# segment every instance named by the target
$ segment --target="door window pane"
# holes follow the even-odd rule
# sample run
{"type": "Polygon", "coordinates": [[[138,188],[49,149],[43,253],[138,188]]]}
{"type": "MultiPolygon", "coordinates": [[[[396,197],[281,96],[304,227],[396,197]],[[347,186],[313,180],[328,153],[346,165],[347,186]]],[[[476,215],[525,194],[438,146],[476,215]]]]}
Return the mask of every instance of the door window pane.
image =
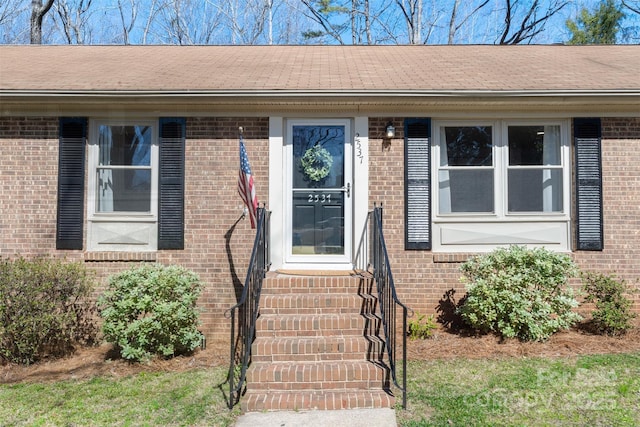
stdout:
{"type": "Polygon", "coordinates": [[[344,126],[293,126],[293,188],[341,188],[344,184],[344,154],[345,132],[344,126]]]}
{"type": "Polygon", "coordinates": [[[345,162],[345,127],[336,125],[304,125],[292,127],[293,156],[292,179],[293,186],[292,197],[292,254],[297,255],[343,255],[345,251],[345,195],[343,190],[345,162]]]}

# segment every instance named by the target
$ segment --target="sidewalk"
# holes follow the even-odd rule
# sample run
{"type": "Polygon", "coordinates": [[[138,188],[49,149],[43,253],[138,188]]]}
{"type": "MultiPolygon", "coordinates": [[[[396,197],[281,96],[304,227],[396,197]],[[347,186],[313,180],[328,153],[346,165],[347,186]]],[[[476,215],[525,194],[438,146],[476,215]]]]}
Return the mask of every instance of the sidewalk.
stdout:
{"type": "Polygon", "coordinates": [[[341,427],[397,427],[395,411],[389,408],[376,409],[326,410],[296,411],[261,412],[249,412],[239,417],[235,426],[240,427],[341,427]]]}

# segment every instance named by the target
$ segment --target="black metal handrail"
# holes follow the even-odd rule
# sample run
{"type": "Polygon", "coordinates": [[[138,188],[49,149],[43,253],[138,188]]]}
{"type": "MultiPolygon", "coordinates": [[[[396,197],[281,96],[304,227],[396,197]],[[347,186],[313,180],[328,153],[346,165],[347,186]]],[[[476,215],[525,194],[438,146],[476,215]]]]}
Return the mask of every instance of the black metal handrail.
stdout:
{"type": "Polygon", "coordinates": [[[270,212],[263,208],[258,208],[257,219],[256,235],[242,294],[239,302],[225,312],[225,317],[230,318],[231,324],[230,363],[228,376],[229,388],[229,396],[228,407],[232,408],[240,401],[241,392],[245,382],[247,369],[251,358],[251,347],[255,334],[256,321],[258,316],[260,297],[263,281],[270,266],[269,249],[270,223],[270,212]]]}
{"type": "Polygon", "coordinates": [[[392,273],[382,227],[382,207],[374,207],[369,217],[370,227],[368,240],[370,253],[369,263],[372,267],[374,280],[377,290],[381,317],[384,331],[387,354],[389,361],[389,366],[394,384],[402,393],[402,406],[405,410],[407,406],[407,355],[406,351],[407,329],[407,318],[413,315],[413,311],[405,305],[398,299],[392,273]],[[398,352],[397,345],[398,331],[396,330],[398,322],[398,308],[402,313],[401,347],[402,380],[400,385],[397,373],[398,352]]]}

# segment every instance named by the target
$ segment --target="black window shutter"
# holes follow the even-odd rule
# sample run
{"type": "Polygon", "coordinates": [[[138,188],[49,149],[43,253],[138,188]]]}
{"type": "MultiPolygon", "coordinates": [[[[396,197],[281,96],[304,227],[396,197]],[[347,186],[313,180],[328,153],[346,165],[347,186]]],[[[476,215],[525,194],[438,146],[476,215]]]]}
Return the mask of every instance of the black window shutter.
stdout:
{"type": "Polygon", "coordinates": [[[420,249],[427,250],[431,249],[432,244],[431,231],[431,187],[430,148],[431,126],[430,119],[424,118],[420,119],[405,119],[405,130],[405,249],[411,249],[416,250],[420,249]]]}
{"type": "Polygon", "coordinates": [[[85,153],[87,122],[86,118],[59,118],[59,152],[57,206],[56,249],[83,250],[84,202],[85,153]]]}
{"type": "Polygon", "coordinates": [[[603,251],[603,216],[602,191],[601,142],[601,122],[599,118],[575,118],[574,122],[576,194],[576,222],[577,250],[603,251]]]}
{"type": "Polygon", "coordinates": [[[158,249],[184,249],[184,196],[186,120],[182,118],[160,118],[159,173],[159,199],[158,249]]]}

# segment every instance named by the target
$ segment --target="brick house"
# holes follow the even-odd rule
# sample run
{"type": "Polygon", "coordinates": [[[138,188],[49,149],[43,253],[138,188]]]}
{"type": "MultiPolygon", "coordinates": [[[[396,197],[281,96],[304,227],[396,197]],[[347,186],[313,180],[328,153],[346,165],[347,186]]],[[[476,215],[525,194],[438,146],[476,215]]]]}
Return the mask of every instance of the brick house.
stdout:
{"type": "Polygon", "coordinates": [[[384,229],[399,297],[417,312],[432,313],[448,289],[461,290],[458,267],[469,255],[512,244],[543,246],[570,254],[582,268],[615,273],[637,287],[640,274],[640,46],[225,46],[221,47],[121,46],[1,46],[0,55],[0,256],[48,254],[85,262],[103,278],[137,263],[154,261],[185,266],[197,272],[207,287],[201,299],[203,327],[209,341],[228,340],[228,323],[222,312],[235,303],[244,278],[254,235],[237,192],[239,126],[243,133],[259,199],[271,212],[271,270],[350,270],[369,209],[376,203],[384,205],[384,229]],[[322,157],[323,167],[303,166],[302,159],[311,153],[322,157]]]}

